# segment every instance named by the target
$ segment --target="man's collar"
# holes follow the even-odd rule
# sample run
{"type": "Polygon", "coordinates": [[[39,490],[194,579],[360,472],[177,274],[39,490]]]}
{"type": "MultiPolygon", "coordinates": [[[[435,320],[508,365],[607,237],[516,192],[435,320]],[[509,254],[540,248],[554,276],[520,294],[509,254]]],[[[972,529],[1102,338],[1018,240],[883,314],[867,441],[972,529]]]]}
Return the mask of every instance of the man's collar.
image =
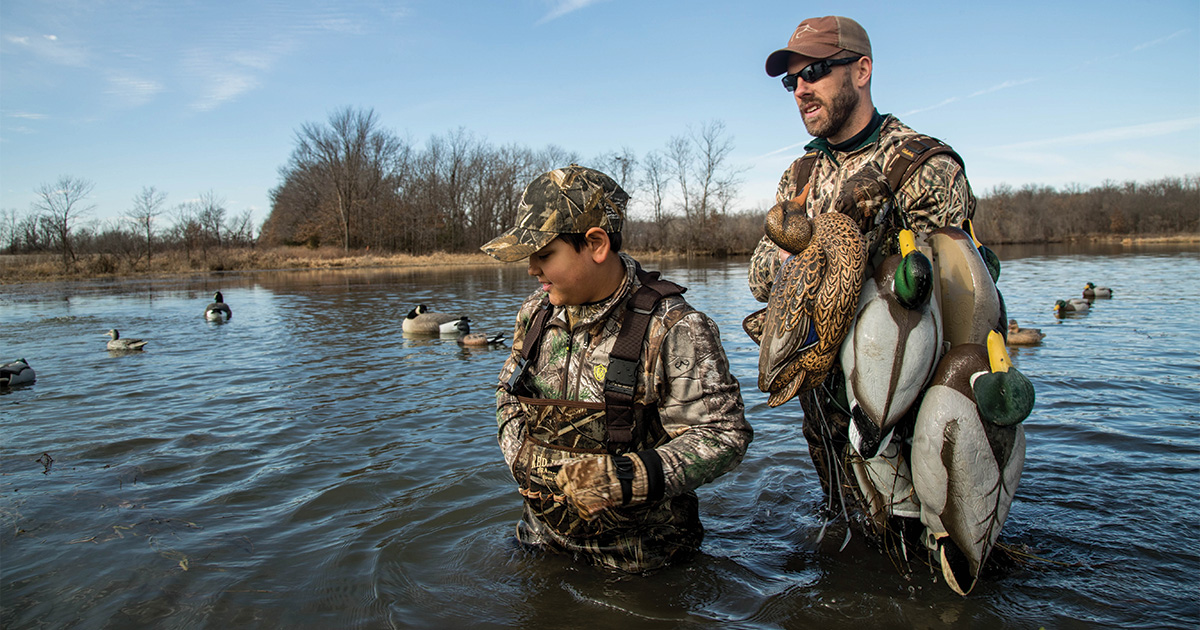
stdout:
{"type": "Polygon", "coordinates": [[[832,144],[825,138],[816,138],[805,146],[806,151],[819,151],[828,155],[832,158],[834,151],[846,153],[855,151],[877,140],[885,118],[875,109],[869,123],[860,131],[852,137],[840,143],[832,144]]]}

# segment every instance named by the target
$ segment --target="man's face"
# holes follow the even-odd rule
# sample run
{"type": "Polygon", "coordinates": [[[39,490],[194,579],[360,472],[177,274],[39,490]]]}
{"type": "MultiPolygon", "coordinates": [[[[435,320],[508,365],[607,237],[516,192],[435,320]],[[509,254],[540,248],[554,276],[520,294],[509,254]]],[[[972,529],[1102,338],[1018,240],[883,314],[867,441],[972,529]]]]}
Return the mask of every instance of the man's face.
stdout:
{"type": "MultiPolygon", "coordinates": [[[[853,75],[855,64],[832,67],[831,73],[811,83],[798,79],[796,88],[793,93],[807,131],[814,137],[827,139],[837,137],[842,131],[860,100],[860,96],[854,84],[853,75]]],[[[792,74],[800,71],[813,60],[793,54],[789,60],[787,72],[792,74]]]]}
{"type": "Polygon", "coordinates": [[[556,306],[577,305],[598,301],[606,297],[608,293],[596,295],[603,290],[596,280],[597,263],[593,259],[591,249],[586,245],[578,251],[569,243],[559,238],[555,238],[548,245],[531,255],[528,260],[528,273],[536,278],[548,293],[551,303],[556,306]]]}

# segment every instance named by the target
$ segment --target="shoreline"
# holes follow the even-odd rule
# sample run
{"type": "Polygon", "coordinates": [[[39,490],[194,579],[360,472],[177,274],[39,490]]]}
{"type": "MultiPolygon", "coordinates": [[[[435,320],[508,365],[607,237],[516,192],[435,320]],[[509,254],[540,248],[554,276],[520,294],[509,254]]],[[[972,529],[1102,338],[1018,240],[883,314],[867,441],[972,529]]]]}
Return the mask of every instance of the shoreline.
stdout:
{"type": "MultiPolygon", "coordinates": [[[[367,250],[347,252],[333,248],[277,247],[268,249],[252,248],[209,252],[201,259],[189,258],[182,252],[163,252],[153,259],[153,264],[142,269],[122,270],[112,256],[103,254],[82,256],[76,262],[73,272],[62,272],[59,254],[0,255],[0,285],[9,285],[108,278],[166,278],[229,272],[252,272],[304,270],[409,269],[516,265],[520,263],[501,263],[482,253],[456,253],[437,252],[425,255],[393,254],[376,255],[367,250]]],[[[1133,236],[1101,234],[1052,242],[1024,243],[995,243],[999,247],[1075,244],[1126,245],[1179,245],[1200,244],[1200,234],[1177,234],[1133,236]]],[[[630,251],[638,260],[653,261],[687,259],[685,253],[630,251]]],[[[750,255],[746,253],[728,256],[734,258],[750,255]]],[[[706,254],[697,254],[692,257],[711,257],[706,254]]]]}

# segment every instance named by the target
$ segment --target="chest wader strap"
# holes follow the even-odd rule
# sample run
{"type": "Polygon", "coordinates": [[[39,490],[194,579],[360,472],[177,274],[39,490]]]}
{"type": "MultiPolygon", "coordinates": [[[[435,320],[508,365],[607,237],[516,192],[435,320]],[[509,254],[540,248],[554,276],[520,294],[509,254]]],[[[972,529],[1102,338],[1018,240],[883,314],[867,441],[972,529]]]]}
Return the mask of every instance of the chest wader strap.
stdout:
{"type": "Polygon", "coordinates": [[[654,308],[663,297],[682,294],[686,289],[669,281],[661,280],[659,272],[645,272],[638,266],[637,273],[641,285],[627,303],[627,309],[618,335],[610,354],[604,385],[607,433],[607,449],[614,455],[627,452],[633,440],[634,416],[633,411],[639,360],[642,353],[642,345],[654,308]]]}
{"type": "Polygon", "coordinates": [[[510,393],[515,393],[520,382],[529,365],[536,359],[541,337],[553,308],[548,299],[539,306],[533,318],[532,322],[523,339],[521,354],[518,358],[516,367],[506,383],[504,388],[510,393]]]}
{"type": "Polygon", "coordinates": [[[897,155],[887,169],[886,180],[892,192],[897,192],[901,186],[911,178],[919,168],[929,159],[937,155],[946,154],[951,157],[965,170],[964,160],[947,144],[935,138],[928,136],[920,135],[906,141],[900,148],[897,155]]]}

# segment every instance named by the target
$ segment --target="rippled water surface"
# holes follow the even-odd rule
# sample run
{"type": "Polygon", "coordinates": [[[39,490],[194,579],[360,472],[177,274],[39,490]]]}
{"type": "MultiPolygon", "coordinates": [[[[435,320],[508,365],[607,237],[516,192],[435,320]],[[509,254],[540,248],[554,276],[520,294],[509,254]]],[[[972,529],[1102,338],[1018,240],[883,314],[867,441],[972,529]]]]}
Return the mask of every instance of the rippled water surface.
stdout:
{"type": "Polygon", "coordinates": [[[740,330],[740,319],[757,308],[745,286],[746,262],[647,265],[690,287],[688,300],[717,320],[757,435],[742,466],[699,492],[707,536],[698,558],[647,577],[619,575],[516,548],[512,535],[521,504],[495,441],[493,385],[507,350],[463,349],[452,339],[406,338],[399,322],[416,303],[471,316],[473,330],[509,333],[520,300],[535,287],[520,267],[403,271],[268,272],[175,279],[4,286],[0,296],[0,359],[27,358],[39,373],[37,383],[0,392],[0,625],[6,628],[199,628],[564,627],[1195,628],[1200,621],[1200,370],[1194,310],[1200,259],[1196,252],[1121,250],[1075,253],[1009,248],[1000,284],[1011,316],[1048,334],[1043,346],[1014,351],[1014,362],[1037,386],[1038,405],[1026,423],[1028,450],[1024,475],[1001,541],[1035,558],[999,563],[967,598],[954,595],[920,557],[902,571],[858,534],[841,551],[842,531],[821,538],[820,489],[801,434],[798,403],[770,409],[756,386],[757,349],[740,330]],[[1088,280],[1116,291],[1085,316],[1056,321],[1050,309],[1055,299],[1078,296],[1088,280]],[[109,354],[104,333],[111,328],[151,342],[142,353],[109,354]],[[230,324],[209,324],[200,314],[218,288],[236,313],[230,324]]]}

